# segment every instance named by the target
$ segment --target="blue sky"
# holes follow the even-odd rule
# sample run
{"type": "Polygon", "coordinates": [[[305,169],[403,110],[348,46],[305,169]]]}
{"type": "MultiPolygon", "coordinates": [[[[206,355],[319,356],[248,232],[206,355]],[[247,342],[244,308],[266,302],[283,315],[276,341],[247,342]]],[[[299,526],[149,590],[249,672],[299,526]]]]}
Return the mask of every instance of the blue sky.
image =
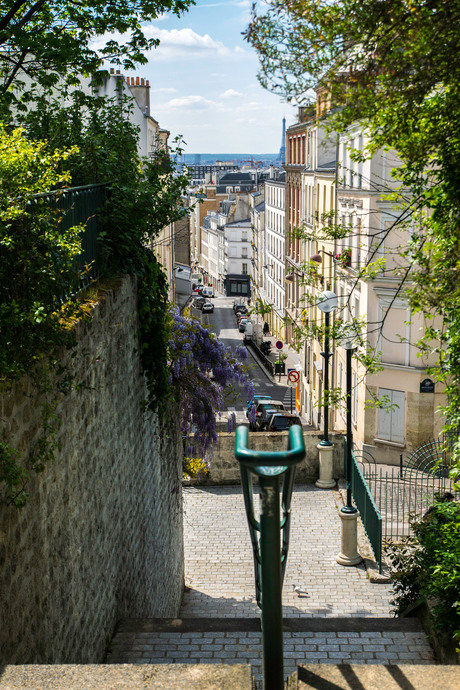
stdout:
{"type": "Polygon", "coordinates": [[[251,4],[250,0],[197,0],[196,5],[180,18],[167,15],[146,27],[146,35],[160,38],[160,46],[149,54],[149,63],[128,76],[141,76],[149,80],[151,88],[151,113],[163,128],[170,130],[172,137],[181,134],[187,145],[185,149],[187,153],[207,152],[250,153],[278,152],[281,144],[282,116],[286,115],[287,127],[294,122],[295,112],[294,108],[262,88],[257,81],[258,60],[255,52],[243,39],[242,33],[249,22],[251,4]]]}

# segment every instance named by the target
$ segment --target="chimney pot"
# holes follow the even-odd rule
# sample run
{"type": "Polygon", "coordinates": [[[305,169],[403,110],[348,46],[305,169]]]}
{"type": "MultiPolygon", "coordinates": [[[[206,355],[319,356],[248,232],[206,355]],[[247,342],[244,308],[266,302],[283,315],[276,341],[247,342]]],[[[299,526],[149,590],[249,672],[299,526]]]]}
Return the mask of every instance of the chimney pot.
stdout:
{"type": "Polygon", "coordinates": [[[144,86],[145,84],[145,82],[144,78],[141,78],[141,86],[144,86]]]}
{"type": "Polygon", "coordinates": [[[113,75],[114,75],[114,68],[110,68],[110,74],[113,75]]]}
{"type": "Polygon", "coordinates": [[[139,77],[136,77],[136,86],[140,85],[139,84],[139,77]]]}
{"type": "Polygon", "coordinates": [[[149,80],[146,80],[146,86],[149,87],[149,80]]]}
{"type": "Polygon", "coordinates": [[[116,75],[120,75],[120,70],[116,70],[116,75]]]}

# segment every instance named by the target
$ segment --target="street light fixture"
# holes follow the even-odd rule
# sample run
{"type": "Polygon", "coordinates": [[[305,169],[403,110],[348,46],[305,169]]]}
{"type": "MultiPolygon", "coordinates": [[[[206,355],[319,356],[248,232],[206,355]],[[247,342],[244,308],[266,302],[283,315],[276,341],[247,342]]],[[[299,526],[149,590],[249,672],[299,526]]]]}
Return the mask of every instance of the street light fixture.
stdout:
{"type": "Polygon", "coordinates": [[[319,451],[319,477],[315,484],[317,487],[326,489],[335,487],[335,481],[333,477],[333,448],[332,444],[329,440],[328,427],[329,429],[329,408],[328,404],[329,382],[329,360],[332,354],[329,350],[329,315],[338,305],[338,299],[336,294],[328,289],[318,294],[317,306],[325,315],[325,327],[324,350],[321,354],[324,358],[325,362],[324,371],[324,391],[326,404],[324,406],[324,437],[317,447],[319,451]]]}
{"type": "Polygon", "coordinates": [[[329,289],[318,294],[317,308],[325,314],[325,326],[324,351],[320,353],[324,358],[325,362],[324,379],[324,394],[325,398],[324,413],[324,438],[319,444],[323,446],[331,446],[332,444],[329,440],[329,408],[328,404],[329,382],[329,360],[332,355],[329,349],[329,314],[338,307],[338,299],[336,294],[329,289]]]}
{"type": "Polygon", "coordinates": [[[359,516],[359,512],[352,502],[352,446],[353,442],[352,431],[352,357],[353,353],[356,349],[356,345],[352,339],[347,338],[342,344],[346,352],[346,389],[347,419],[346,451],[345,462],[346,484],[346,505],[342,507],[339,514],[341,519],[341,551],[336,558],[336,562],[341,565],[348,566],[354,566],[359,564],[362,560],[357,549],[357,519],[359,516]]]}

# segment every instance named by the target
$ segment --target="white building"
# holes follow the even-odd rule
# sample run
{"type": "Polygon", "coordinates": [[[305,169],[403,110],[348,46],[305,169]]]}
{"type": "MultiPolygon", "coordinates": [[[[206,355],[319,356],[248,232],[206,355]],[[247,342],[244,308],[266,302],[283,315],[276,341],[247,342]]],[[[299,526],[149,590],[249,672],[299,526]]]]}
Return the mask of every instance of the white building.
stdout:
{"type": "Polygon", "coordinates": [[[284,171],[278,179],[271,178],[265,182],[265,241],[263,267],[263,296],[265,301],[272,305],[272,313],[268,315],[267,320],[270,326],[271,332],[284,341],[285,337],[285,256],[286,252],[285,241],[286,186],[284,171]]]}

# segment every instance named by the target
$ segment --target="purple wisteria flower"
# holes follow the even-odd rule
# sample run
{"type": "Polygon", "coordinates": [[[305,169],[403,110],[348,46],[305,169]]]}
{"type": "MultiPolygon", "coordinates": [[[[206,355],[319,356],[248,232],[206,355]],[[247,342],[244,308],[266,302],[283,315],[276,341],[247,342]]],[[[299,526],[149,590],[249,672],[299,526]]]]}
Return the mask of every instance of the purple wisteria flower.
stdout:
{"type": "MultiPolygon", "coordinates": [[[[254,391],[253,384],[243,363],[248,353],[244,346],[237,347],[235,355],[209,330],[193,319],[181,316],[178,307],[172,307],[169,312],[170,322],[170,336],[168,340],[168,352],[170,367],[170,379],[173,392],[181,407],[181,423],[182,433],[192,442],[195,452],[203,457],[206,463],[211,463],[213,444],[217,441],[216,416],[228,402],[228,394],[234,384],[239,384],[244,386],[249,399],[253,397],[254,391]]],[[[232,428],[236,427],[236,414],[230,416],[232,428]]]]}

